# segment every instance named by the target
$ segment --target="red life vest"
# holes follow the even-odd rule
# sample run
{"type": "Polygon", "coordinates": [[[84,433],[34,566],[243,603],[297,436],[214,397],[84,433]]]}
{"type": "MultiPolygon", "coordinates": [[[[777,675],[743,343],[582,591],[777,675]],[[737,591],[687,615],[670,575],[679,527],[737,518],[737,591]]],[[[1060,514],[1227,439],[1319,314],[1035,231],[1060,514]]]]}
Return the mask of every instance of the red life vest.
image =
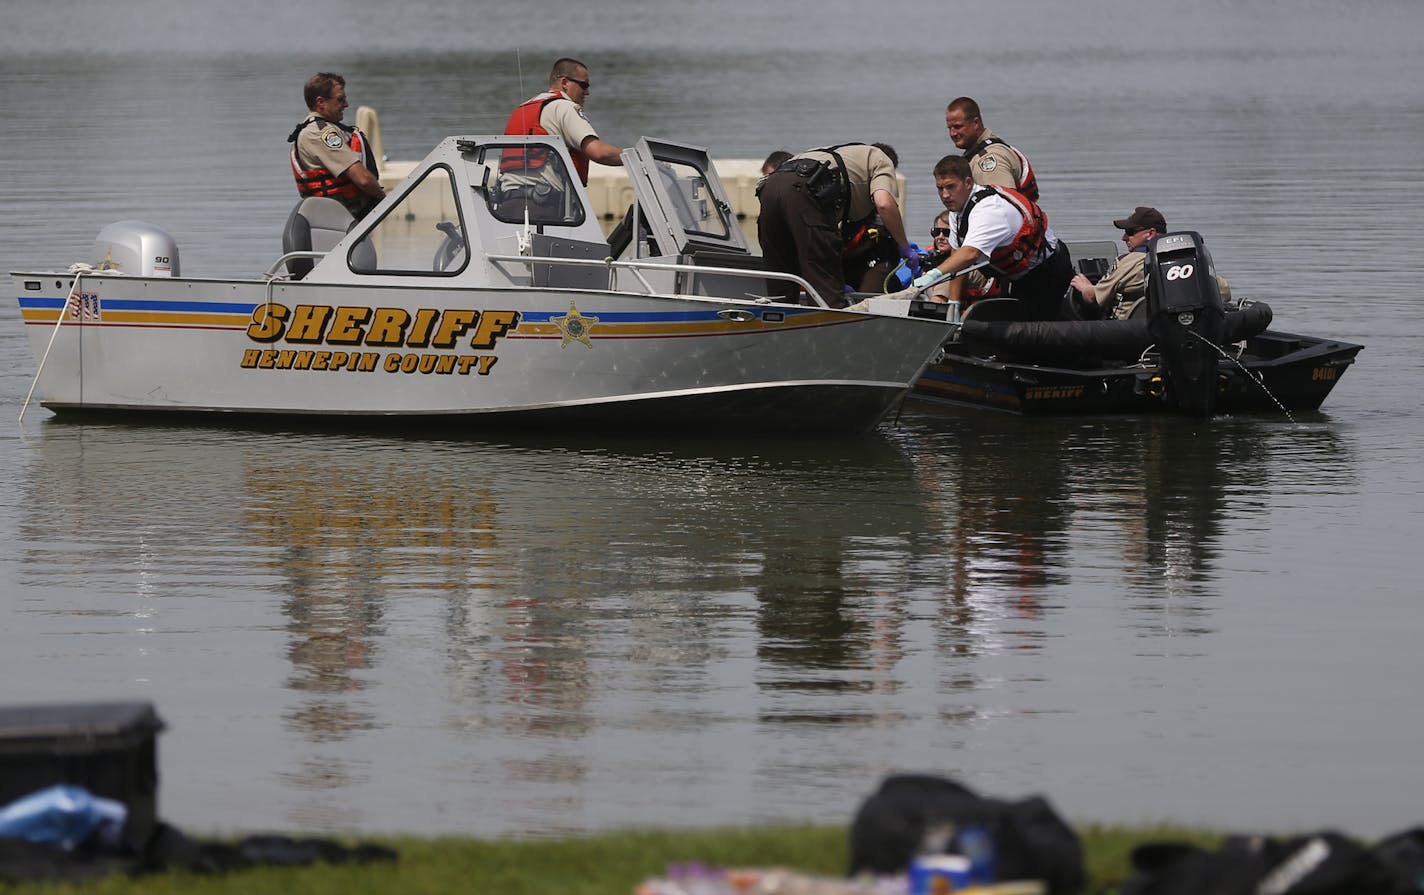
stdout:
{"type": "Polygon", "coordinates": [[[350,148],[361,156],[363,164],[375,175],[377,171],[374,157],[358,129],[320,118],[313,117],[307,119],[294,130],[287,140],[292,144],[289,154],[290,162],[299,193],[302,197],[317,196],[355,201],[364,195],[359,187],[346,175],[345,171],[334,174],[323,167],[303,168],[299,160],[296,142],[299,134],[312,122],[323,122],[334,125],[347,134],[350,148]]]}
{"type": "MultiPolygon", "coordinates": [[[[509,135],[549,135],[548,131],[541,126],[540,120],[543,109],[549,102],[569,99],[561,94],[551,94],[545,93],[528,100],[516,107],[509,119],[504,134],[509,135]]],[[[542,147],[530,147],[523,149],[505,148],[500,165],[500,171],[519,170],[539,170],[547,164],[549,150],[542,147]]],[[[582,183],[587,186],[590,158],[580,150],[570,147],[569,152],[582,183]]]]}
{"type": "Polygon", "coordinates": [[[1034,173],[1028,160],[1024,154],[999,137],[995,136],[983,141],[963,154],[971,161],[986,150],[989,145],[996,144],[1005,145],[1020,161],[1020,174],[1016,179],[1015,190],[1035,202],[1039,197],[1039,190],[1034,173]]]}
{"type": "Polygon", "coordinates": [[[991,251],[988,266],[997,274],[1012,280],[1026,273],[1043,260],[1047,253],[1047,217],[1033,201],[1014,190],[995,186],[987,186],[974,193],[959,214],[958,239],[961,244],[968,230],[970,211],[984,198],[997,195],[1010,203],[1023,216],[1023,224],[1010,242],[991,251]]]}

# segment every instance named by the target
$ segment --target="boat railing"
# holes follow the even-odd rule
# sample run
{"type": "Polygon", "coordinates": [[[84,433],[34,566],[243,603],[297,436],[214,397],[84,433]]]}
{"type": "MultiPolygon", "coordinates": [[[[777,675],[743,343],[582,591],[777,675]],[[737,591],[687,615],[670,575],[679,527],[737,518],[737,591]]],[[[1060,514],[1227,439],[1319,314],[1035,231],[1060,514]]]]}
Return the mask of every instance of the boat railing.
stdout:
{"type": "Polygon", "coordinates": [[[776,271],[749,271],[745,269],[677,263],[638,261],[621,261],[610,258],[603,259],[565,258],[522,255],[488,254],[483,256],[490,261],[528,264],[552,264],[588,267],[606,267],[609,273],[609,290],[614,291],[617,287],[617,271],[629,270],[649,294],[657,294],[656,290],[641,273],[645,271],[657,271],[678,273],[726,275],[757,280],[782,280],[795,283],[814,299],[818,307],[829,307],[805,279],[793,274],[776,271]]]}
{"type": "Polygon", "coordinates": [[[271,280],[277,276],[277,271],[292,260],[308,259],[315,260],[323,258],[329,253],[323,251],[299,250],[285,253],[270,266],[264,275],[264,279],[271,280]]]}
{"type": "MultiPolygon", "coordinates": [[[[649,295],[658,294],[656,289],[642,274],[642,270],[679,273],[727,275],[756,280],[783,280],[795,283],[814,299],[819,307],[829,307],[804,278],[788,273],[773,271],[749,271],[744,269],[676,263],[587,259],[520,255],[488,254],[484,256],[488,261],[527,264],[555,264],[559,265],[606,268],[609,273],[609,290],[617,290],[617,271],[629,270],[649,295]]],[[[308,250],[287,252],[277,259],[267,270],[264,279],[270,281],[278,278],[277,272],[291,260],[306,259],[316,260],[325,257],[326,252],[308,250]]]]}

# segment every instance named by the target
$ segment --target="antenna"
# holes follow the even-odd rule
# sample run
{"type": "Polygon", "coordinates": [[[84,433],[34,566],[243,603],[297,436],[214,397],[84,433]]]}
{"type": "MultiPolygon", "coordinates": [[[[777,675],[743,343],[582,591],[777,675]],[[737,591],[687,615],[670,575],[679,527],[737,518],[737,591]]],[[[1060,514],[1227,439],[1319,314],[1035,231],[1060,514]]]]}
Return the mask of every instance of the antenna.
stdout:
{"type": "Polygon", "coordinates": [[[516,64],[519,82],[519,100],[522,102],[526,95],[524,87],[522,72],[522,61],[519,48],[516,47],[516,64]]]}

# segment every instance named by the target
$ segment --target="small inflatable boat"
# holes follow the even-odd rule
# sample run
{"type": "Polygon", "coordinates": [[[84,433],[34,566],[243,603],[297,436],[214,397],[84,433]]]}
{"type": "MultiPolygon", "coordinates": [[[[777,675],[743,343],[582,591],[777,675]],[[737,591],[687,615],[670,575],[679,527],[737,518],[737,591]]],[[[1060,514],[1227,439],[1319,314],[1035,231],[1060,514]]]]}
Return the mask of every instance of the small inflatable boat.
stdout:
{"type": "MultiPolygon", "coordinates": [[[[1364,346],[1336,340],[1270,330],[1273,313],[1265,303],[1245,301],[1228,305],[1222,301],[1209,253],[1199,233],[1179,232],[1158,236],[1148,248],[1148,292],[1124,319],[1036,321],[1016,321],[1017,303],[1011,299],[985,299],[967,309],[957,332],[917,379],[911,396],[1029,415],[1176,412],[1200,417],[1248,412],[1316,411],[1364,346]]],[[[1090,276],[1105,271],[1113,243],[1070,245],[1077,268],[1090,276]]],[[[1064,308],[1076,305],[1070,295],[1064,308]]]]}

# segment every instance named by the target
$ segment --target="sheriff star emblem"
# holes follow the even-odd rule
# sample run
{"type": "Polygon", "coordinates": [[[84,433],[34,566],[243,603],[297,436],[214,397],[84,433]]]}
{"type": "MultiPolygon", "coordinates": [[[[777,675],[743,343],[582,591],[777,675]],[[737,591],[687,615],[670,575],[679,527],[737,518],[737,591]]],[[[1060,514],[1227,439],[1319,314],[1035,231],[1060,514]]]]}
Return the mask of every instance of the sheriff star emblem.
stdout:
{"type": "Polygon", "coordinates": [[[561,348],[566,348],[571,341],[578,341],[591,349],[591,343],[589,337],[592,327],[599,322],[599,317],[581,315],[572,301],[567,315],[556,316],[551,318],[552,322],[557,326],[563,335],[561,348]]]}

